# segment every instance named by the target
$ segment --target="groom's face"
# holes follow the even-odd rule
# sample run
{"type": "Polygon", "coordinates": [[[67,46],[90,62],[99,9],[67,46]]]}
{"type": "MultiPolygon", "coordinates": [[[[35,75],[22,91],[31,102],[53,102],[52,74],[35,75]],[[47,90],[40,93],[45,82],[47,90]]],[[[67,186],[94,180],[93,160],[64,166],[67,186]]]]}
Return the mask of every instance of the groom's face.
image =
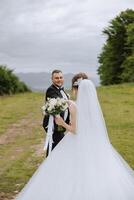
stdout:
{"type": "Polygon", "coordinates": [[[58,73],[54,73],[52,76],[52,80],[53,84],[59,87],[61,87],[64,83],[64,78],[62,73],[60,72],[58,73]]]}

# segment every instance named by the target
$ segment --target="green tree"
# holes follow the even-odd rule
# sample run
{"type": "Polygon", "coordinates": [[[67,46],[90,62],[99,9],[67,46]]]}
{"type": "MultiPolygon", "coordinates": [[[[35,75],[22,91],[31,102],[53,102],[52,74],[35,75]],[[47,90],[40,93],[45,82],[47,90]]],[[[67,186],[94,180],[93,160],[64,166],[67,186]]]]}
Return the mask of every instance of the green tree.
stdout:
{"type": "Polygon", "coordinates": [[[0,65],[0,95],[9,94],[13,94],[23,92],[29,92],[30,90],[25,83],[21,82],[17,76],[13,73],[13,70],[7,68],[6,66],[0,65]]]}
{"type": "Polygon", "coordinates": [[[125,60],[122,65],[123,71],[122,75],[121,76],[123,82],[134,82],[134,23],[132,23],[128,25],[127,30],[127,38],[126,47],[125,47],[127,50],[127,55],[125,60]]]}
{"type": "Polygon", "coordinates": [[[131,56],[127,57],[123,64],[124,71],[123,72],[121,78],[122,76],[122,81],[125,82],[134,82],[134,54],[131,56]]]}
{"type": "MultiPolygon", "coordinates": [[[[99,61],[100,65],[98,71],[99,76],[100,74],[101,83],[104,85],[115,84],[120,83],[126,80],[125,75],[122,75],[126,72],[124,71],[127,67],[129,65],[129,70],[128,70],[130,73],[130,66],[132,62],[132,58],[131,57],[131,63],[129,58],[128,60],[128,56],[132,56],[132,46],[134,45],[131,34],[132,34],[133,30],[134,18],[134,11],[130,9],[128,9],[125,11],[120,13],[120,15],[115,18],[111,21],[109,27],[105,28],[103,32],[107,37],[106,43],[104,45],[101,53],[99,57],[99,61]]],[[[130,77],[129,81],[132,80],[130,77]]]]}

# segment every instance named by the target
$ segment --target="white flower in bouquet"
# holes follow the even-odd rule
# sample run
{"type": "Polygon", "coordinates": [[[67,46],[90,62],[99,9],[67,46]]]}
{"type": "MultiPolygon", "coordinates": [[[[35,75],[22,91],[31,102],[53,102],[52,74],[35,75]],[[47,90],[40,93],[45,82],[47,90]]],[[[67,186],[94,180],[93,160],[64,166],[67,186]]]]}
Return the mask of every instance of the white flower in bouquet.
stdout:
{"type": "Polygon", "coordinates": [[[62,98],[48,98],[46,103],[43,107],[42,105],[43,114],[45,115],[46,114],[54,115],[58,115],[63,111],[65,111],[68,107],[68,105],[67,100],[66,100],[62,98]]]}
{"type": "Polygon", "coordinates": [[[62,99],[61,98],[57,98],[57,106],[62,106],[62,99]]]}
{"type": "Polygon", "coordinates": [[[48,101],[50,101],[50,107],[53,108],[54,108],[57,103],[57,100],[54,98],[52,98],[48,101]]]}
{"type": "Polygon", "coordinates": [[[43,108],[42,109],[43,115],[46,115],[45,109],[46,109],[45,105],[41,107],[43,108]]]}

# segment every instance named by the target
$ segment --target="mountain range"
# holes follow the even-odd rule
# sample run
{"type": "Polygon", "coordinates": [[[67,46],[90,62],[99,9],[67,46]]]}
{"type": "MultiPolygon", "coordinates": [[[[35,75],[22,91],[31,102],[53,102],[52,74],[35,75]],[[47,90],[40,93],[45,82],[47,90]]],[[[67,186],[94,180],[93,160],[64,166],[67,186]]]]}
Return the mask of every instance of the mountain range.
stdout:
{"type": "MultiPolygon", "coordinates": [[[[38,91],[45,92],[47,88],[51,85],[51,73],[46,72],[42,72],[34,73],[35,72],[24,73],[20,72],[22,73],[16,73],[16,74],[20,79],[22,81],[26,83],[31,89],[31,90],[36,91],[38,91]]],[[[64,80],[65,78],[64,86],[66,89],[70,89],[71,87],[71,83],[72,77],[75,75],[72,73],[67,73],[69,74],[64,74],[64,80]]],[[[98,86],[100,81],[99,82],[99,77],[97,76],[93,76],[95,77],[90,77],[90,78],[94,83],[97,87],[98,86]]]]}

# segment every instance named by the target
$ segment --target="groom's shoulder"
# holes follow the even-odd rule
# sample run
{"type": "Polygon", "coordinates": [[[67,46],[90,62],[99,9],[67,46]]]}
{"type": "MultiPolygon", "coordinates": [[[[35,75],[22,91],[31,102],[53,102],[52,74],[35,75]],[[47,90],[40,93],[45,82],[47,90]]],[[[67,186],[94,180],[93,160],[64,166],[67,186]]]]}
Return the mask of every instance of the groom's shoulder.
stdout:
{"type": "Polygon", "coordinates": [[[46,92],[52,90],[54,90],[54,86],[52,85],[48,87],[46,91],[46,92]]]}
{"type": "Polygon", "coordinates": [[[51,92],[55,91],[55,89],[54,85],[52,85],[48,87],[46,91],[46,95],[47,94],[51,92]]]}

